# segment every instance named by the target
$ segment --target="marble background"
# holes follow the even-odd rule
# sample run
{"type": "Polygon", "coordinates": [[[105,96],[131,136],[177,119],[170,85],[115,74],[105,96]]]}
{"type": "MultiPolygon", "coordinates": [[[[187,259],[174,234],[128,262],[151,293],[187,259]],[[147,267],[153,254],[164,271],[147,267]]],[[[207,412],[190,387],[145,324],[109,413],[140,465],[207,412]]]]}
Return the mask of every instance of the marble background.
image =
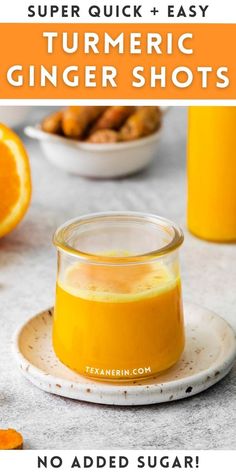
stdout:
{"type": "MultiPolygon", "coordinates": [[[[23,378],[17,368],[11,351],[12,336],[16,328],[29,317],[53,303],[56,265],[56,254],[51,242],[53,233],[57,226],[68,219],[89,212],[111,210],[133,210],[153,212],[173,219],[185,229],[185,242],[181,255],[184,298],[212,309],[223,316],[236,328],[235,292],[236,282],[236,246],[211,244],[199,240],[189,234],[185,228],[186,146],[186,108],[171,108],[166,117],[160,146],[154,164],[141,173],[125,179],[106,181],[87,180],[65,174],[46,161],[37,142],[28,139],[19,131],[25,141],[31,160],[33,183],[33,195],[32,204],[24,220],[15,231],[0,241],[0,427],[12,427],[21,431],[25,438],[25,447],[33,449],[84,449],[121,448],[150,449],[161,448],[206,449],[210,448],[231,449],[236,448],[236,368],[219,384],[198,396],[172,403],[145,407],[111,407],[78,402],[50,395],[40,391],[23,378]]],[[[29,122],[37,121],[49,110],[39,107],[32,110],[29,122]]]]}

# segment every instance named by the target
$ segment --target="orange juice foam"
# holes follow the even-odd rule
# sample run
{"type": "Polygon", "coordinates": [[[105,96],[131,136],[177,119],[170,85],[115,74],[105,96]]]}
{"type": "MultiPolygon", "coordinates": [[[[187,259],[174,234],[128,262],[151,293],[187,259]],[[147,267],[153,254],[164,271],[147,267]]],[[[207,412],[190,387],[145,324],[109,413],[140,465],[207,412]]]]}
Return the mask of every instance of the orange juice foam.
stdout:
{"type": "Polygon", "coordinates": [[[53,335],[54,350],[61,361],[76,372],[92,378],[111,381],[124,380],[128,381],[132,379],[151,376],[168,368],[176,362],[183,350],[184,344],[183,318],[180,280],[172,275],[167,267],[159,263],[119,266],[97,265],[78,263],[66,270],[63,279],[58,281],[57,288],[53,335]]]}

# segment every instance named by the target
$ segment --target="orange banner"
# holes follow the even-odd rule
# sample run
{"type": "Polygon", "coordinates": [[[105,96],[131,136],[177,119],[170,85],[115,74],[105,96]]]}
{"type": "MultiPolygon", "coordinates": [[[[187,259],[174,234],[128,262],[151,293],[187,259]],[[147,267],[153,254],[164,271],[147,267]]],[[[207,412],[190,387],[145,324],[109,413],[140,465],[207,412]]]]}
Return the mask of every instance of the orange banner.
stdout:
{"type": "Polygon", "coordinates": [[[236,25],[190,24],[163,25],[143,24],[99,24],[95,25],[87,24],[0,24],[1,55],[0,80],[0,99],[174,99],[236,99],[236,65],[234,47],[236,40],[236,25]]]}

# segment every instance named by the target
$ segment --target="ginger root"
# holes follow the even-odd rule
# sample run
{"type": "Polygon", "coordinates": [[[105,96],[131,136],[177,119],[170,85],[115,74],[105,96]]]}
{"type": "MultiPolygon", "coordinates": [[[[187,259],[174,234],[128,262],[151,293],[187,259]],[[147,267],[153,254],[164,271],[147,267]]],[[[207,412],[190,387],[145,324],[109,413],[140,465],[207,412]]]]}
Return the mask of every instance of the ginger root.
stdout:
{"type": "Polygon", "coordinates": [[[23,438],[21,434],[15,430],[13,429],[9,429],[3,430],[5,429],[0,429],[0,450],[14,450],[23,449],[23,438]]]}

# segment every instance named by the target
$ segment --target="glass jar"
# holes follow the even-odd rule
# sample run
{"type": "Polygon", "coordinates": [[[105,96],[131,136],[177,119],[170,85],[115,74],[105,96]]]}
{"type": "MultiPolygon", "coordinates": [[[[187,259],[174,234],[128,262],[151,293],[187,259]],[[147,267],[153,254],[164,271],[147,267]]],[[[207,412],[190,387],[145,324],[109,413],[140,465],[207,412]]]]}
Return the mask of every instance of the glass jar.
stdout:
{"type": "Polygon", "coordinates": [[[56,231],[54,241],[58,251],[58,269],[53,334],[53,344],[56,355],[66,366],[80,374],[93,379],[107,381],[131,381],[153,376],[167,369],[177,362],[184,348],[183,314],[178,254],[178,250],[183,241],[182,231],[172,222],[154,215],[131,212],[112,212],[88,215],[67,222],[56,231]]]}

